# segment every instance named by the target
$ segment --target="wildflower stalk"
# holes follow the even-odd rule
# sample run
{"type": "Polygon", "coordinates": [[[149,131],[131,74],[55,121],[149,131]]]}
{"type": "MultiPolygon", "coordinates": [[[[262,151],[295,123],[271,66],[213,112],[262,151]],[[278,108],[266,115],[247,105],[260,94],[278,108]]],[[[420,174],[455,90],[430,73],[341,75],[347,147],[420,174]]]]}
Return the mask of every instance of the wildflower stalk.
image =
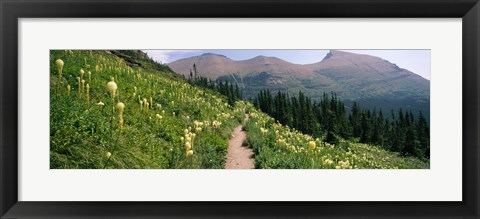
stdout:
{"type": "MultiPolygon", "coordinates": [[[[109,91],[111,95],[111,105],[110,124],[110,135],[113,140],[113,122],[115,106],[115,96],[117,89],[117,84],[115,83],[113,78],[111,79],[113,80],[107,83],[107,88],[109,91]]],[[[108,163],[108,159],[107,162],[105,165],[105,168],[108,163]]],[[[115,150],[116,146],[116,144],[114,147],[115,150]]],[[[118,138],[117,141],[118,143],[118,138]]],[[[112,153],[114,152],[113,150],[112,153]]]]}
{"type": "MultiPolygon", "coordinates": [[[[119,112],[119,124],[118,135],[115,144],[111,153],[113,153],[116,151],[117,147],[119,144],[123,128],[123,114],[125,106],[124,103],[120,102],[118,102],[116,106],[119,112]]],[[[112,115],[111,120],[112,122],[111,127],[111,131],[112,137],[113,139],[113,116],[114,108],[112,108],[112,115]]],[[[108,159],[106,163],[105,164],[104,168],[106,168],[109,162],[110,158],[109,156],[108,159]]],[[[114,100],[111,101],[114,102],[114,100]]]]}
{"type": "Polygon", "coordinates": [[[119,111],[119,117],[120,133],[123,127],[123,113],[125,106],[122,102],[118,102],[117,104],[117,108],[119,111]]]}
{"type": "Polygon", "coordinates": [[[64,60],[58,59],[56,61],[58,73],[58,77],[57,90],[57,96],[58,98],[59,94],[62,78],[62,74],[64,62],[62,61],[64,60]]]}
{"type": "Polygon", "coordinates": [[[80,71],[80,77],[83,81],[84,70],[82,68],[80,71]]]}
{"type": "MultiPolygon", "coordinates": [[[[114,154],[117,149],[117,148],[120,143],[122,134],[123,124],[123,111],[125,108],[125,104],[121,103],[123,102],[118,102],[116,106],[118,110],[119,116],[118,115],[119,121],[119,126],[117,138],[114,144],[112,149],[111,154],[114,154]]],[[[110,135],[112,139],[114,138],[113,133],[113,118],[115,111],[115,98],[116,97],[112,96],[112,110],[110,116],[110,135]]],[[[108,165],[110,161],[111,157],[109,156],[103,167],[105,169],[108,165]]],[[[110,87],[107,83],[107,88],[109,88],[109,91],[112,92],[116,91],[116,83],[115,85],[115,89],[110,89],[110,87]]]]}
{"type": "MultiPolygon", "coordinates": [[[[112,156],[115,152],[117,148],[117,147],[121,142],[121,129],[119,129],[119,133],[114,144],[113,148],[111,152],[109,152],[110,154],[110,156],[107,156],[107,160],[104,165],[103,169],[106,169],[111,159],[111,154],[112,156]]],[[[113,135],[112,137],[113,140],[113,135]]],[[[113,134],[113,132],[111,133],[113,134]]]]}
{"type": "Polygon", "coordinates": [[[90,87],[88,83],[86,86],[86,92],[87,102],[89,102],[89,93],[90,87]]]}
{"type": "Polygon", "coordinates": [[[81,91],[82,97],[85,90],[85,80],[81,80],[82,85],[82,89],[81,91]]]}

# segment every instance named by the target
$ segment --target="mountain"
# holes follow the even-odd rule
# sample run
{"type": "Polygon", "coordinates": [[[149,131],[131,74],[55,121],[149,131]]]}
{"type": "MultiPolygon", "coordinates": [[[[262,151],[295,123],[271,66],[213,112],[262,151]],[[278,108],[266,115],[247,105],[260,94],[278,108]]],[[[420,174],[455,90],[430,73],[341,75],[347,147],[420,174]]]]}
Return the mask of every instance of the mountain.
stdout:
{"type": "Polygon", "coordinates": [[[188,76],[191,69],[194,63],[195,63],[199,72],[200,76],[209,77],[207,78],[216,79],[221,76],[235,71],[238,67],[236,62],[222,55],[208,53],[202,55],[176,61],[169,64],[168,66],[175,69],[174,71],[181,74],[188,76]]]}
{"type": "Polygon", "coordinates": [[[167,65],[175,72],[188,76],[194,62],[199,76],[207,77],[214,80],[229,81],[240,85],[246,98],[253,97],[262,89],[268,89],[274,92],[281,90],[295,94],[299,91],[305,92],[309,96],[317,100],[325,93],[334,92],[345,101],[347,107],[354,101],[358,102],[361,106],[371,109],[381,109],[386,113],[393,109],[397,110],[401,108],[417,112],[421,110],[428,118],[429,114],[430,92],[430,82],[416,74],[378,57],[331,50],[320,62],[304,65],[290,63],[281,59],[274,57],[259,56],[248,60],[236,61],[222,55],[210,54],[205,54],[175,61],[167,65]]]}
{"type": "Polygon", "coordinates": [[[335,82],[324,76],[316,73],[310,69],[303,65],[290,63],[275,57],[258,56],[249,60],[235,61],[224,56],[209,53],[204,55],[178,60],[167,65],[174,71],[188,77],[195,62],[198,75],[215,80],[226,81],[237,83],[243,88],[244,97],[254,97],[261,89],[268,88],[272,90],[288,90],[294,92],[301,90],[306,91],[304,84],[314,83],[318,86],[330,86],[335,84],[335,82]]]}
{"type": "Polygon", "coordinates": [[[312,71],[329,78],[337,83],[340,89],[336,91],[339,95],[349,97],[349,99],[359,99],[371,96],[395,95],[398,97],[402,97],[406,95],[414,95],[418,97],[422,97],[429,96],[429,81],[414,73],[404,69],[400,68],[396,65],[377,57],[366,55],[361,55],[338,51],[332,51],[320,62],[304,66],[312,71]],[[406,91],[406,94],[401,93],[406,91]]]}

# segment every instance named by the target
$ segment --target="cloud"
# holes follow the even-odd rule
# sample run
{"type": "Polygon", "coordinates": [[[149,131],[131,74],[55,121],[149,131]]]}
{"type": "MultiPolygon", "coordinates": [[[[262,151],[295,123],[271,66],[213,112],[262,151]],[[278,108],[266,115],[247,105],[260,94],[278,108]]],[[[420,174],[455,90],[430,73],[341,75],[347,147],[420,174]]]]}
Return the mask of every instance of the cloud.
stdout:
{"type": "Polygon", "coordinates": [[[188,57],[189,54],[198,53],[202,51],[200,50],[142,50],[147,53],[149,57],[156,61],[160,63],[168,63],[176,60],[180,58],[183,58],[188,57]]]}

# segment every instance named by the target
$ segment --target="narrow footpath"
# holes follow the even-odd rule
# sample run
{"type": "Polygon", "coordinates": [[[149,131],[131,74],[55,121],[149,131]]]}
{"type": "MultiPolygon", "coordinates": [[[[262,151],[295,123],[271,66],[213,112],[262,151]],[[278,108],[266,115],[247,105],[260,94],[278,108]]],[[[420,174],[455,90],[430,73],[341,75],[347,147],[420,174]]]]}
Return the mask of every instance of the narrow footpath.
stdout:
{"type": "MultiPolygon", "coordinates": [[[[248,135],[242,130],[243,126],[239,124],[234,130],[232,134],[232,138],[228,141],[228,150],[226,158],[225,169],[255,169],[253,155],[253,150],[242,145],[248,135]]],[[[244,124],[248,119],[248,117],[245,117],[244,124]]]]}

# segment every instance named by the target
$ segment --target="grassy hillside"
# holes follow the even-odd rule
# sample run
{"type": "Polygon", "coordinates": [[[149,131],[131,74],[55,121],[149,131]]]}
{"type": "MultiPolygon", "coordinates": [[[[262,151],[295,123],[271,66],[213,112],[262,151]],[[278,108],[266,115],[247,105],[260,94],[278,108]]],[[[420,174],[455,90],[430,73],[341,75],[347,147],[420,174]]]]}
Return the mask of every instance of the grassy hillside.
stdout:
{"type": "Polygon", "coordinates": [[[50,168],[55,169],[73,168],[78,169],[105,168],[123,169],[128,168],[186,169],[195,168],[207,169],[224,167],[227,144],[233,128],[240,124],[245,116],[244,110],[248,109],[249,120],[246,125],[248,137],[246,144],[254,149],[256,168],[428,168],[429,164],[418,159],[402,157],[395,153],[385,151],[375,146],[343,141],[338,145],[331,145],[323,143],[322,139],[315,139],[274,122],[272,118],[255,109],[250,103],[239,101],[232,107],[228,105],[225,98],[214,91],[192,86],[165,66],[157,64],[138,51],[50,51],[50,168]],[[106,85],[110,82],[115,82],[117,88],[114,96],[106,85]],[[58,74],[57,59],[63,60],[62,75],[58,74]]]}
{"type": "Polygon", "coordinates": [[[429,168],[429,163],[413,157],[403,157],[398,153],[387,151],[376,146],[347,141],[341,139],[339,144],[335,145],[327,143],[318,138],[314,139],[312,136],[303,134],[296,130],[275,122],[272,118],[265,114],[256,110],[249,104],[246,108],[251,112],[246,127],[248,134],[246,145],[254,149],[255,157],[255,164],[256,168],[267,169],[424,169],[429,168]]]}
{"type": "Polygon", "coordinates": [[[232,109],[224,99],[207,90],[201,90],[191,86],[169,72],[162,72],[152,68],[130,67],[125,60],[106,51],[51,51],[50,61],[51,91],[50,131],[51,135],[50,168],[223,168],[224,159],[231,130],[241,121],[243,115],[240,110],[232,109]],[[106,85],[113,79],[118,87],[113,100],[106,85]],[[124,102],[123,125],[120,129],[119,111],[116,106],[119,101],[124,102]],[[61,80],[59,80],[56,59],[62,59],[64,63],[61,80]],[[186,157],[186,146],[187,137],[191,139],[192,156],[186,157]],[[90,88],[88,97],[86,91],[87,83],[90,88]],[[80,82],[80,91],[77,77],[81,77],[80,82]],[[70,93],[66,90],[69,84],[71,88],[70,93]],[[83,89],[81,80],[86,81],[83,89]],[[80,73],[82,68],[84,72],[82,77],[80,73]]]}

